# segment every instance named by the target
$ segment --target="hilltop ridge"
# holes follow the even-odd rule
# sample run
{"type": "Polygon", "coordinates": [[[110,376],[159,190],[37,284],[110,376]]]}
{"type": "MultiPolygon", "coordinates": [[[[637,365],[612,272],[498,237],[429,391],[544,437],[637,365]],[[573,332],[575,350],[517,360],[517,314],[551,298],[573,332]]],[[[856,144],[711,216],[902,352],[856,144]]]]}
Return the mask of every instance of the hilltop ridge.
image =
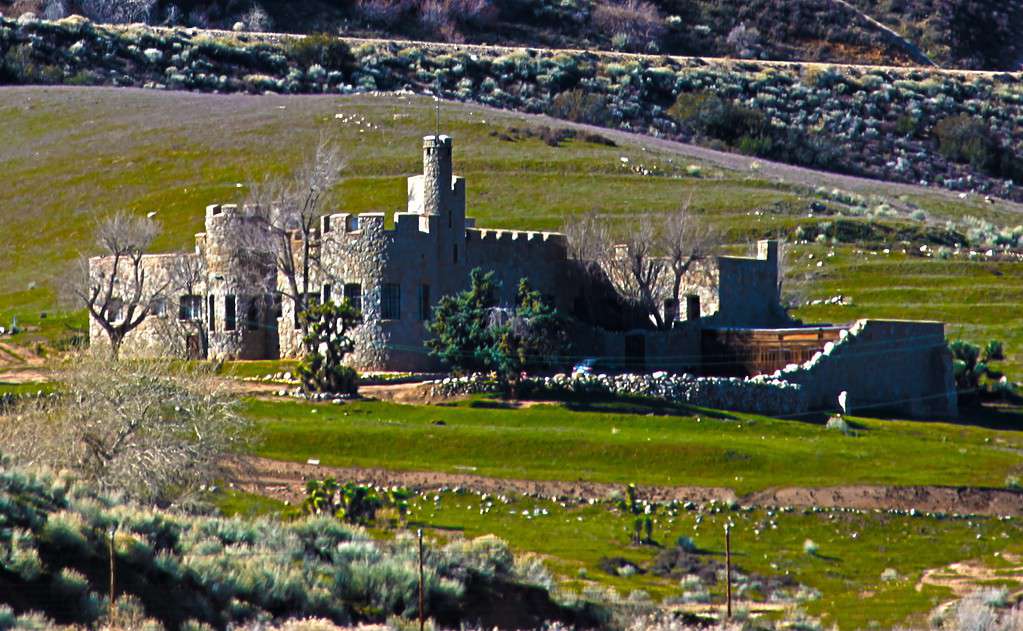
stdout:
{"type": "Polygon", "coordinates": [[[0,12],[16,17],[28,12],[55,20],[77,12],[99,22],[142,22],[159,25],[296,33],[324,32],[344,36],[551,48],[571,48],[698,56],[733,56],[737,58],[903,66],[926,65],[967,69],[1016,70],[1023,61],[1023,46],[1016,35],[1023,30],[1023,4],[1019,1],[898,0],[880,3],[866,0],[554,0],[359,0],[341,5],[320,0],[289,2],[281,0],[217,0],[211,3],[188,0],[0,0],[0,12]]]}

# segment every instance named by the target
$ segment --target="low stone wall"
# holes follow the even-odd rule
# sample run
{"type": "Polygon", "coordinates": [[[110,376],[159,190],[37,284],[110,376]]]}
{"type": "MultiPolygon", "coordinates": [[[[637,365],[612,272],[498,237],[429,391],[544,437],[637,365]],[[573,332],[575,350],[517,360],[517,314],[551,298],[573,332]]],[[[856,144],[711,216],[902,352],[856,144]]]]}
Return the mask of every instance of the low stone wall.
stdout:
{"type": "Polygon", "coordinates": [[[842,334],[838,342],[830,342],[811,359],[801,364],[790,364],[769,377],[803,385],[811,409],[817,411],[840,410],[839,396],[844,392],[845,412],[850,413],[870,414],[893,413],[918,418],[948,418],[958,415],[957,400],[951,355],[947,348],[943,324],[939,322],[860,320],[842,334]]]}
{"type": "MultiPolygon", "coordinates": [[[[647,396],[672,402],[712,408],[777,416],[796,415],[807,412],[808,406],[803,386],[764,376],[743,379],[735,378],[699,377],[689,374],[656,372],[651,374],[591,375],[571,375],[559,374],[552,377],[530,377],[521,382],[521,390],[537,396],[647,396]]],[[[475,374],[458,378],[448,378],[434,382],[434,393],[445,396],[493,392],[498,389],[498,382],[490,375],[475,374]]]]}

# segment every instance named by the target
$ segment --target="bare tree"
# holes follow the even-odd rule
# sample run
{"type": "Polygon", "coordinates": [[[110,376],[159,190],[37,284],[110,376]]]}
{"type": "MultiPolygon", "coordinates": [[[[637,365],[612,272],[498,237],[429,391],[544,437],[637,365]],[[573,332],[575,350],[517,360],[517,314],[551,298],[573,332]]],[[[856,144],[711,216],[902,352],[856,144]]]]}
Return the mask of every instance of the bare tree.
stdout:
{"type": "Polygon", "coordinates": [[[605,266],[609,271],[608,275],[618,293],[648,314],[657,328],[664,328],[664,322],[659,305],[659,289],[668,268],[668,261],[656,251],[658,236],[658,227],[652,217],[642,217],[635,230],[631,231],[618,243],[613,245],[612,254],[606,258],[605,266]]]}
{"type": "Polygon", "coordinates": [[[167,287],[166,292],[169,302],[173,297],[177,299],[176,311],[171,308],[164,318],[160,318],[155,334],[163,351],[167,355],[196,359],[202,357],[209,344],[208,320],[203,317],[203,290],[207,274],[205,258],[194,254],[183,253],[177,255],[166,265],[167,287]]]}
{"type": "Polygon", "coordinates": [[[249,424],[238,412],[238,400],[226,391],[209,367],[191,366],[166,360],[139,362],[112,361],[92,352],[69,357],[56,374],[62,385],[59,396],[28,402],[0,417],[0,441],[6,453],[22,463],[67,469],[105,489],[121,491],[143,501],[165,502],[181,496],[218,477],[222,455],[242,445],[249,433],[249,424]]]}
{"type": "Polygon", "coordinates": [[[295,307],[295,324],[301,326],[298,315],[305,310],[313,273],[323,270],[319,267],[318,228],[320,217],[328,210],[329,194],[340,180],[345,160],[339,149],[322,138],[313,156],[289,178],[267,178],[253,187],[246,207],[250,209],[252,221],[247,222],[242,240],[244,249],[257,253],[270,252],[275,270],[284,281],[284,286],[278,288],[284,296],[292,300],[295,307]]]}
{"type": "Polygon", "coordinates": [[[678,207],[664,217],[657,239],[657,249],[666,256],[668,269],[671,274],[670,297],[677,311],[680,300],[681,289],[685,278],[695,263],[717,252],[721,245],[720,234],[712,225],[702,220],[691,211],[692,196],[688,195],[678,207]]]}
{"type": "Polygon", "coordinates": [[[720,242],[717,233],[690,210],[691,198],[687,198],[678,208],[666,214],[641,216],[633,224],[633,229],[617,238],[607,222],[592,214],[585,215],[566,225],[564,229],[569,241],[569,253],[588,273],[600,275],[612,286],[618,295],[644,312],[658,329],[671,326],[662,310],[667,299],[678,305],[685,278],[695,263],[717,250],[720,242]]]}
{"type": "Polygon", "coordinates": [[[79,0],[78,5],[83,14],[93,21],[105,23],[123,23],[148,22],[157,4],[157,0],[79,0]]]}
{"type": "Polygon", "coordinates": [[[96,231],[97,244],[101,252],[102,259],[90,259],[84,255],[79,260],[79,273],[72,281],[71,292],[108,337],[112,353],[115,359],[126,336],[143,322],[164,298],[165,283],[159,284],[147,281],[147,271],[144,264],[144,256],[159,232],[159,225],[150,219],[135,217],[123,212],[119,212],[100,222],[96,231]]]}

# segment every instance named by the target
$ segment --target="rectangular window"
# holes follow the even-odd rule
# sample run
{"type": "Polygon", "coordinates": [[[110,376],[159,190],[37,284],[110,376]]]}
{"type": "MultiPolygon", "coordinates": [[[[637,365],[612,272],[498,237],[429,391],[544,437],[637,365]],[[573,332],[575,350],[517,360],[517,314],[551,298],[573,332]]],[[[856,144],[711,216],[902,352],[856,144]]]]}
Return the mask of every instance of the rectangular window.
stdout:
{"type": "Polygon", "coordinates": [[[693,320],[700,319],[701,315],[701,308],[699,295],[694,294],[686,295],[686,316],[687,320],[693,320]]]}
{"type": "Polygon", "coordinates": [[[197,320],[201,319],[201,308],[202,306],[201,297],[196,295],[182,295],[179,300],[179,320],[197,320]]]}
{"type": "Polygon", "coordinates": [[[248,299],[245,321],[246,328],[251,331],[256,331],[259,327],[259,306],[257,297],[252,297],[248,299]]]}
{"type": "Polygon", "coordinates": [[[163,317],[166,313],[166,299],[163,297],[157,297],[152,300],[150,309],[150,313],[158,317],[163,317]]]}
{"type": "Polygon", "coordinates": [[[233,295],[225,295],[225,331],[233,331],[236,327],[236,297],[233,295]]]}
{"type": "Polygon", "coordinates": [[[381,319],[400,319],[400,285],[392,283],[386,283],[381,286],[381,319]]]}
{"type": "Polygon", "coordinates": [[[419,289],[419,294],[418,298],[419,310],[418,316],[421,321],[429,320],[431,314],[430,291],[430,286],[426,284],[422,284],[419,289]]]}
{"type": "Polygon", "coordinates": [[[122,318],[123,301],[118,298],[111,298],[107,306],[107,317],[110,322],[119,322],[122,318]]]}
{"type": "Polygon", "coordinates": [[[359,311],[362,311],[361,292],[361,284],[357,283],[346,283],[343,289],[344,299],[354,308],[359,311]]]}
{"type": "Polygon", "coordinates": [[[275,320],[281,318],[283,313],[283,296],[281,292],[274,292],[267,296],[267,303],[271,306],[267,313],[275,320]]]}
{"type": "Polygon", "coordinates": [[[678,301],[671,299],[666,299],[664,302],[664,322],[669,323],[674,322],[678,317],[678,301]]]}
{"type": "Polygon", "coordinates": [[[215,297],[211,294],[208,298],[208,325],[211,332],[216,330],[216,322],[215,297]]]}
{"type": "Polygon", "coordinates": [[[331,301],[332,286],[329,284],[324,284],[322,288],[322,303],[325,304],[330,303],[331,301]]]}

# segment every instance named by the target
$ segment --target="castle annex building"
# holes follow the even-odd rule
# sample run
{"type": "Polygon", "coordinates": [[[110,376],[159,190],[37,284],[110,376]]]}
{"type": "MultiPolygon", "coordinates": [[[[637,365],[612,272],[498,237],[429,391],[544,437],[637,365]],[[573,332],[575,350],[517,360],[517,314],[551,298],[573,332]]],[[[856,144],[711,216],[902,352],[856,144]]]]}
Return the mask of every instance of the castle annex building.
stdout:
{"type": "MultiPolygon", "coordinates": [[[[739,376],[787,371],[791,380],[820,385],[819,399],[829,406],[860,377],[872,385],[856,395],[858,401],[915,401],[907,413],[943,415],[955,410],[954,386],[941,323],[863,322],[847,326],[804,327],[790,320],[778,303],[778,243],[760,241],[755,258],[714,256],[700,261],[684,279],[681,304],[663,304],[667,329],[654,329],[569,257],[564,234],[478,227],[466,214],[466,181],[453,174],[451,137],[430,135],[422,140],[423,173],[407,178],[407,208],[394,214],[390,227],[383,213],[336,213],[324,215],[309,240],[317,262],[302,279],[309,302],[348,300],[362,311],[363,320],[354,333],[355,349],[350,362],[362,370],[426,371],[441,368],[424,346],[431,309],[440,297],[466,289],[472,268],[493,271],[501,284],[501,301],[512,306],[519,278],[525,278],[573,321],[570,335],[574,355],[617,358],[635,370],[657,370],[739,376]],[[893,357],[887,368],[877,369],[879,348],[893,357]],[[856,354],[852,348],[862,334],[865,346],[856,354]]],[[[197,234],[195,252],[145,255],[142,261],[147,290],[153,292],[150,315],[124,341],[121,353],[219,359],[268,359],[298,355],[300,347],[297,313],[270,251],[261,252],[244,239],[258,210],[232,205],[207,206],[204,232],[197,234]]],[[[99,257],[89,260],[93,276],[109,273],[114,261],[99,257]]],[[[104,343],[104,331],[94,319],[90,324],[90,341],[104,343]]]]}

